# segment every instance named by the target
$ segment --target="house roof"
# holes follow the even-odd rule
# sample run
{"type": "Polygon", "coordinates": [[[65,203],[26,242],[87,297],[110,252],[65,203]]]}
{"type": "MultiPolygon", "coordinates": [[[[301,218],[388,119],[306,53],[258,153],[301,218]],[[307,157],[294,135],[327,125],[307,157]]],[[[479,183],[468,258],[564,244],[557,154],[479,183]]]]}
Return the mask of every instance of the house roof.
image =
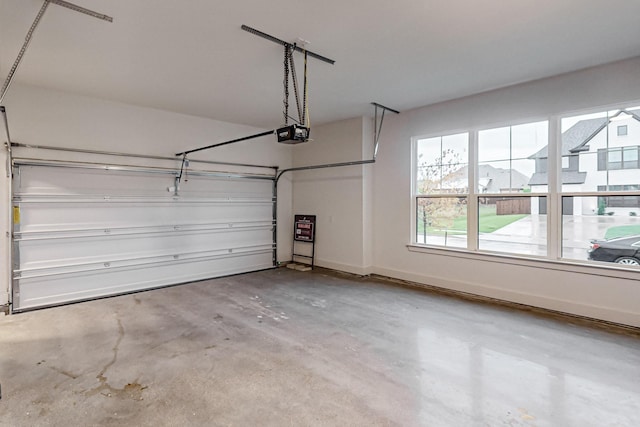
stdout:
{"type": "MultiPolygon", "coordinates": [[[[480,164],[478,167],[478,182],[479,186],[486,189],[491,192],[496,192],[505,189],[519,189],[527,186],[528,181],[528,177],[514,169],[509,169],[497,168],[487,164],[480,164]]],[[[459,188],[467,186],[468,166],[465,166],[446,176],[447,188],[459,188]]]]}
{"type": "Polygon", "coordinates": [[[528,181],[528,177],[514,169],[510,169],[496,168],[490,165],[480,164],[478,167],[478,178],[480,183],[484,179],[488,179],[487,183],[484,186],[491,191],[498,191],[502,189],[517,189],[525,187],[528,181]]]}
{"type": "MultiPolygon", "coordinates": [[[[578,122],[562,134],[562,145],[561,156],[567,156],[588,149],[585,145],[607,125],[611,118],[603,117],[600,118],[586,119],[578,122]]],[[[528,158],[531,159],[548,158],[548,146],[546,146],[528,158]]],[[[620,110],[614,117],[622,113],[627,113],[640,122],[640,109],[634,110],[620,110]]]]}
{"type": "MultiPolygon", "coordinates": [[[[585,182],[587,173],[585,172],[571,171],[563,171],[561,176],[562,184],[582,184],[585,182]]],[[[548,174],[545,172],[537,172],[532,175],[528,185],[548,185],[548,174]]]]}

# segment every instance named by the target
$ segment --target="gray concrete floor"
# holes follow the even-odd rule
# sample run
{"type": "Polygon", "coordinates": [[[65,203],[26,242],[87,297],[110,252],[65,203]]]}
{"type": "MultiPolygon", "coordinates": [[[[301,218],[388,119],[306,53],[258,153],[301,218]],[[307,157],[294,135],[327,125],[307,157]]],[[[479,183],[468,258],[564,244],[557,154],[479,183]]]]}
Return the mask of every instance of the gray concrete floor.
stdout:
{"type": "Polygon", "coordinates": [[[78,425],[193,426],[389,426],[640,426],[640,339],[637,335],[594,328],[580,322],[464,300],[367,279],[356,279],[320,270],[309,273],[278,269],[15,315],[0,318],[0,426],[78,425]]]}

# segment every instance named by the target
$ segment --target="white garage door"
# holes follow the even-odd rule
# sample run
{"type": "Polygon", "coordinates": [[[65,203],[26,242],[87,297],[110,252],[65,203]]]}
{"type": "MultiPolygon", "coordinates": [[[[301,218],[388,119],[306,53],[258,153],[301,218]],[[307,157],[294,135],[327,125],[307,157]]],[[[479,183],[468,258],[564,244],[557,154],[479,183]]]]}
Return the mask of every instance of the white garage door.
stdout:
{"type": "Polygon", "coordinates": [[[58,164],[54,165],[26,161],[15,164],[13,189],[14,249],[13,312],[244,272],[274,267],[274,219],[273,176],[213,173],[191,173],[182,179],[177,197],[170,188],[174,185],[175,172],[157,169],[123,168],[93,168],[87,165],[58,164]]]}

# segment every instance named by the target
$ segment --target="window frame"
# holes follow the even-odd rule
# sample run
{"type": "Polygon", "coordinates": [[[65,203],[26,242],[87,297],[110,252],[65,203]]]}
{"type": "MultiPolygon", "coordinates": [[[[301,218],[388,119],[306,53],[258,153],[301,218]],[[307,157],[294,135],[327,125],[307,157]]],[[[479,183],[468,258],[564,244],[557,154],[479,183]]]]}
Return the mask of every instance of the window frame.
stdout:
{"type": "MultiPolygon", "coordinates": [[[[494,254],[511,256],[517,254],[501,251],[479,250],[479,227],[478,215],[479,205],[479,198],[492,196],[504,198],[511,197],[526,197],[530,198],[545,197],[549,200],[549,192],[524,193],[517,191],[494,193],[480,193],[478,189],[478,144],[480,132],[489,130],[530,124],[542,122],[547,122],[547,141],[549,141],[552,130],[551,122],[548,117],[540,117],[527,120],[511,121],[491,126],[477,127],[465,130],[423,135],[411,138],[412,148],[412,197],[411,234],[410,245],[447,250],[461,250],[476,253],[494,254]],[[418,141],[427,139],[450,136],[467,132],[469,136],[468,177],[468,192],[445,195],[439,194],[431,197],[452,197],[467,196],[467,248],[463,249],[447,246],[417,243],[417,199],[429,196],[417,193],[417,172],[418,168],[417,161],[418,157],[417,150],[418,141]]],[[[547,233],[547,256],[527,255],[527,257],[539,259],[546,259],[550,254],[549,233],[547,233]]],[[[551,161],[555,163],[560,162],[560,157],[550,154],[546,162],[551,161]]]]}
{"type": "Polygon", "coordinates": [[[597,154],[598,159],[597,162],[597,170],[600,171],[623,170],[636,169],[640,169],[640,145],[636,145],[632,146],[604,148],[598,149],[597,154]],[[631,153],[635,153],[635,158],[629,160],[625,160],[625,152],[631,153]],[[620,160],[611,161],[611,154],[619,154],[620,160]]]}
{"type": "MultiPolygon", "coordinates": [[[[479,131],[487,129],[544,121],[548,120],[548,144],[547,171],[548,179],[546,193],[528,193],[527,195],[547,198],[548,211],[547,236],[547,255],[542,257],[496,252],[482,251],[478,249],[478,213],[477,209],[478,199],[477,181],[470,182],[468,200],[468,244],[466,249],[418,244],[412,236],[406,247],[413,252],[444,254],[472,259],[497,257],[502,260],[511,260],[516,264],[541,267],[537,262],[542,262],[546,265],[558,264],[570,269],[575,265],[575,271],[582,272],[589,271],[613,277],[632,277],[637,279],[638,270],[612,263],[604,263],[562,257],[562,203],[563,197],[582,196],[602,196],[603,192],[593,191],[587,193],[563,191],[561,179],[564,168],[562,168],[561,125],[563,119],[624,109],[637,109],[640,104],[638,100],[612,105],[552,114],[541,117],[530,117],[525,120],[511,120],[505,123],[495,123],[490,126],[477,126],[429,135],[413,137],[411,141],[450,134],[468,132],[470,137],[469,175],[477,180],[477,143],[479,131]]],[[[636,191],[608,191],[607,196],[619,196],[640,195],[640,188],[636,191]]],[[[411,235],[415,236],[415,193],[412,192],[412,202],[411,235]]],[[[522,196],[522,193],[515,194],[500,193],[499,196],[522,196]]],[[[640,144],[638,150],[638,165],[640,168],[640,144]]],[[[412,158],[412,166],[416,162],[412,158]]]]}
{"type": "MultiPolygon", "coordinates": [[[[428,194],[422,194],[418,192],[418,175],[420,168],[418,164],[419,155],[418,152],[419,141],[427,139],[441,138],[442,145],[442,138],[460,135],[467,134],[467,149],[469,154],[463,163],[468,167],[468,176],[472,173],[471,164],[471,133],[467,131],[454,132],[456,131],[433,135],[413,137],[411,141],[412,147],[412,184],[411,188],[412,194],[411,235],[411,242],[420,245],[454,249],[460,248],[443,245],[435,245],[417,242],[418,230],[418,221],[419,217],[418,210],[418,199],[451,198],[463,198],[466,200],[467,212],[467,218],[469,215],[469,189],[467,185],[467,192],[455,193],[439,192],[428,194]]],[[[467,221],[467,241],[468,243],[469,225],[467,221]]]]}
{"type": "Polygon", "coordinates": [[[618,125],[617,128],[617,136],[627,136],[628,134],[628,126],[626,125],[618,125]]]}

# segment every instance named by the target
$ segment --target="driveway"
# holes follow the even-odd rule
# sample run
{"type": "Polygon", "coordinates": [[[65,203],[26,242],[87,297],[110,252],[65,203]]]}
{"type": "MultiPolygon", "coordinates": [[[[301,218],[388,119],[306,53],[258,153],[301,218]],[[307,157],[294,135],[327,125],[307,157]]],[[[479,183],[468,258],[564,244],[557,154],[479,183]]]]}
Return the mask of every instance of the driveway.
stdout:
{"type": "MultiPolygon", "coordinates": [[[[547,215],[529,215],[492,233],[481,233],[479,237],[479,248],[483,250],[530,255],[547,256],[547,215]]],[[[618,225],[640,224],[640,217],[604,216],[574,216],[564,216],[563,221],[562,258],[581,260],[587,260],[587,251],[591,239],[603,239],[608,228],[618,225]]],[[[445,245],[455,247],[466,247],[466,236],[449,235],[445,245]]],[[[428,242],[432,244],[445,244],[444,238],[435,236],[428,236],[428,242]]],[[[419,236],[419,242],[423,236],[419,236]]]]}

